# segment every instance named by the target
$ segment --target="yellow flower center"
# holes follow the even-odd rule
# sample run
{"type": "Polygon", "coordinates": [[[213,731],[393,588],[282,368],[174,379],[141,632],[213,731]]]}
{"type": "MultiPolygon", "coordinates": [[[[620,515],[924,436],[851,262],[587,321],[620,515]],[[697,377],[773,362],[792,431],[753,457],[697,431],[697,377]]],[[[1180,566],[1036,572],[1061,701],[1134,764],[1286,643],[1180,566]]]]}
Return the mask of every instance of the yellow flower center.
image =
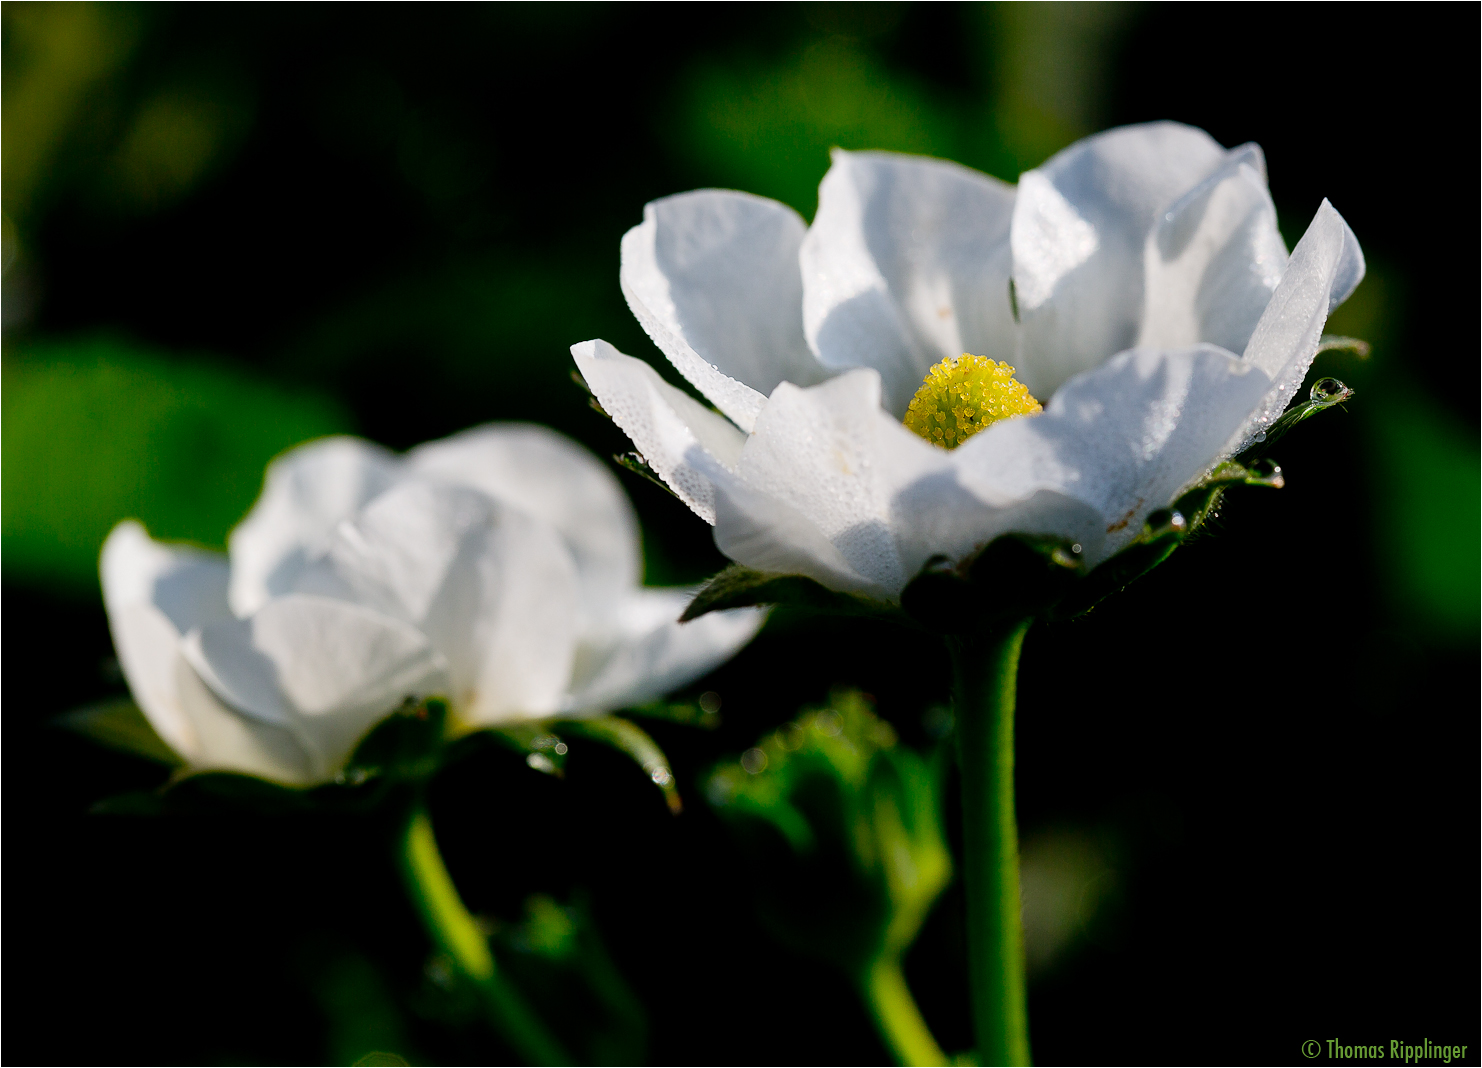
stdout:
{"type": "Polygon", "coordinates": [[[1014,416],[1041,412],[1043,407],[1014,376],[1011,364],[967,353],[959,357],[948,357],[932,367],[911,402],[903,420],[906,427],[933,444],[950,449],[997,421],[1014,416]]]}

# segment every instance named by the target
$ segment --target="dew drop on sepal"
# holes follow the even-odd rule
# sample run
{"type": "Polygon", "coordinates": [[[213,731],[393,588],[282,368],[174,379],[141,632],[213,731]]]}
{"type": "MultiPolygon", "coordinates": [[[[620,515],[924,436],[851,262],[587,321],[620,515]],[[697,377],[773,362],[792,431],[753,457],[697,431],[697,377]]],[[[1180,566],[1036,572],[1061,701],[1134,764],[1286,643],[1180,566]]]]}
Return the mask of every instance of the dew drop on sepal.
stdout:
{"type": "Polygon", "coordinates": [[[1347,399],[1353,392],[1342,381],[1331,377],[1325,377],[1315,382],[1310,391],[1311,400],[1317,403],[1324,404],[1334,403],[1347,399]]]}
{"type": "Polygon", "coordinates": [[[1150,514],[1145,525],[1145,533],[1149,536],[1155,537],[1168,533],[1183,533],[1187,528],[1188,524],[1186,519],[1180,512],[1170,509],[1160,509],[1150,514]]]}
{"type": "Polygon", "coordinates": [[[1284,476],[1282,470],[1278,464],[1268,458],[1262,458],[1253,461],[1247,465],[1248,477],[1246,481],[1250,483],[1278,488],[1284,487],[1284,476]]]}
{"type": "Polygon", "coordinates": [[[1258,432],[1253,439],[1257,443],[1266,441],[1267,434],[1265,430],[1258,432]]]}

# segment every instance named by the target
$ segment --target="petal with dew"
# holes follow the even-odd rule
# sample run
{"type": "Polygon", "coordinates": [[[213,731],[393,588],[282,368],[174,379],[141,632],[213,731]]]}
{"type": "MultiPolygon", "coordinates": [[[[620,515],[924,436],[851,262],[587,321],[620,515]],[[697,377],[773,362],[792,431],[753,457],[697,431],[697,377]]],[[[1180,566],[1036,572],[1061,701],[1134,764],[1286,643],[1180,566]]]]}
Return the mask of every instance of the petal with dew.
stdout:
{"type": "Polygon", "coordinates": [[[646,205],[644,222],[626,233],[621,244],[620,282],[627,301],[643,328],[682,374],[742,429],[749,431],[768,394],[781,380],[811,384],[825,376],[803,337],[801,321],[802,287],[797,254],[806,227],[795,211],[775,201],[732,191],[702,190],[664,198],[646,205]]]}
{"type": "Polygon", "coordinates": [[[646,589],[634,591],[603,633],[593,635],[583,643],[567,712],[592,714],[644,704],[696,680],[726,661],[755,635],[767,616],[763,609],[738,609],[711,613],[687,624],[677,621],[695,592],[688,589],[646,589]]]}
{"type": "Polygon", "coordinates": [[[889,508],[893,490],[882,468],[885,450],[911,434],[880,409],[880,376],[871,369],[857,369],[806,390],[783,383],[774,392],[736,466],[738,479],[806,518],[854,572],[880,591],[899,590],[905,578],[894,542],[889,508]]]}
{"type": "Polygon", "coordinates": [[[581,373],[611,419],[626,433],[655,472],[694,511],[709,523],[715,523],[714,488],[710,478],[690,461],[690,451],[697,447],[727,469],[735,466],[746,436],[729,422],[662,380],[654,369],[642,361],[623,354],[604,341],[596,340],[576,344],[570,349],[581,373]]]}
{"type": "Polygon", "coordinates": [[[262,722],[287,729],[311,755],[315,776],[331,776],[349,756],[356,743],[375,723],[408,700],[448,691],[447,667],[423,634],[406,624],[363,606],[317,596],[290,594],[271,600],[250,618],[214,623],[188,634],[183,644],[184,654],[210,689],[228,706],[262,722]]]}
{"type": "Polygon", "coordinates": [[[1257,145],[1247,145],[1231,152],[1225,164],[1168,209],[1148,236],[1145,249],[1145,303],[1138,348],[1178,348],[1205,342],[1242,353],[1285,270],[1288,254],[1277,226],[1276,213],[1264,177],[1264,160],[1257,145]]]}
{"type": "Polygon", "coordinates": [[[301,446],[276,459],[267,469],[263,491],[245,519],[231,533],[228,545],[231,564],[230,605],[237,616],[249,616],[272,597],[294,588],[299,572],[325,551],[339,523],[350,518],[396,479],[400,460],[387,450],[355,437],[330,437],[301,446]]]}
{"type": "Polygon", "coordinates": [[[637,518],[615,474],[591,453],[569,439],[544,427],[528,424],[504,424],[479,427],[413,449],[405,456],[409,472],[476,488],[496,500],[515,507],[554,528],[565,541],[575,561],[589,609],[598,610],[603,602],[621,596],[641,581],[642,567],[637,518]]]}
{"type": "Polygon", "coordinates": [[[901,416],[932,364],[965,351],[1012,361],[1015,355],[1015,333],[1008,288],[1010,261],[1008,241],[1014,201],[1013,187],[951,162],[879,152],[853,153],[835,149],[832,165],[820,186],[818,214],[802,244],[803,320],[809,342],[828,368],[873,367],[881,374],[886,409],[901,416]]]}
{"type": "Polygon", "coordinates": [[[1144,298],[1143,259],[1147,236],[1168,206],[1225,163],[1227,152],[1203,131],[1176,123],[1159,122],[1115,129],[1079,141],[1021,177],[1014,209],[1011,235],[1014,280],[1021,325],[1016,366],[1020,379],[1038,399],[1050,398],[1063,382],[1133,345],[1139,331],[1144,298]]]}
{"type": "Polygon", "coordinates": [[[1272,382],[1269,391],[1231,440],[1227,451],[1232,453],[1279,418],[1296,393],[1316,355],[1326,317],[1353,292],[1365,274],[1365,260],[1356,238],[1341,216],[1325,198],[1303,237],[1294,249],[1282,279],[1254,331],[1243,355],[1247,362],[1263,371],[1272,382]]]}
{"type": "Polygon", "coordinates": [[[962,482],[984,499],[1026,500],[1041,490],[1070,497],[1095,508],[1107,526],[1101,546],[1087,545],[1088,561],[1094,564],[1136,537],[1148,512],[1168,505],[1181,489],[1204,474],[1220,456],[1223,445],[1270,386],[1262,370],[1217,347],[1205,345],[1179,350],[1131,350],[1068,382],[1040,415],[1005,420],[976,435],[955,452],[962,482]]]}

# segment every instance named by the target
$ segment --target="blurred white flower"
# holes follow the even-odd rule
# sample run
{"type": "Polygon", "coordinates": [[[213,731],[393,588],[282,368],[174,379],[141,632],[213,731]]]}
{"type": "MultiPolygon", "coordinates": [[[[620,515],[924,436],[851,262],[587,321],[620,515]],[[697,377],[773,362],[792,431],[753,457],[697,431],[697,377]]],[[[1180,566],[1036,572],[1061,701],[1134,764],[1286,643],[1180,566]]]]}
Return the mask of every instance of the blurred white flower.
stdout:
{"type": "Polygon", "coordinates": [[[621,284],[630,307],[659,348],[721,414],[667,384],[647,365],[595,340],[572,347],[576,362],[598,399],[654,469],[715,531],[716,544],[732,559],[762,571],[808,575],[830,587],[892,599],[934,554],[958,560],[1003,532],[1050,534],[1077,541],[1093,565],[1136,538],[1145,518],[1269,426],[1289,403],[1313,360],[1326,316],[1363,278],[1363,256],[1348,226],[1325,200],[1290,258],[1279,233],[1258,146],[1225,150],[1202,131],[1169,122],[1114,129],[1071,146],[1011,186],[949,162],[891,154],[835,152],[811,228],[782,204],[733,191],[698,191],[655,201],[622,242],[621,284]],[[962,352],[1004,362],[1034,397],[1006,411],[1044,411],[997,421],[950,452],[910,432],[901,421],[929,371],[950,372],[962,352]]]}
{"type": "Polygon", "coordinates": [[[641,560],[636,519],[615,477],[590,454],[556,433],[531,425],[481,427],[398,456],[358,438],[329,438],[299,447],[270,464],[260,500],[230,537],[229,558],[151,540],[138,522],[120,523],[105,543],[101,560],[102,587],[118,656],[134,697],[160,736],[194,768],[237,770],[299,785],[332,778],[369,728],[409,698],[445,695],[460,730],[525,719],[593,714],[646,702],[709,671],[751,638],[764,617],[753,610],[728,612],[680,626],[676,621],[691,591],[640,588],[641,560]]]}

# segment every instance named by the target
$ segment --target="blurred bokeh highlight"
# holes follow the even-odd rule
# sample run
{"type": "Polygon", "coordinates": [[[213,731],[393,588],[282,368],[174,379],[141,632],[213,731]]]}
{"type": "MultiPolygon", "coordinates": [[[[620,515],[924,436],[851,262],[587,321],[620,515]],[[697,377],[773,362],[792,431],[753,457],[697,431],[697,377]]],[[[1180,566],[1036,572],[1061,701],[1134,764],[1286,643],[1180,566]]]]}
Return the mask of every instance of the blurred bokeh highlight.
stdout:
{"type": "MultiPolygon", "coordinates": [[[[1357,398],[1281,443],[1287,489],[1236,499],[1209,536],[1088,620],[1030,633],[1021,680],[1019,782],[1034,1054],[1043,1062],[1288,1059],[1312,1035],[1467,1041],[1477,1002],[1479,478],[1475,339],[1455,335],[1475,307],[1475,238],[1448,175],[1475,173],[1475,9],[1325,9],[1321,43],[1276,8],[1121,4],[678,6],[155,5],[12,2],[3,7],[3,562],[9,961],[7,1057],[42,1062],[345,1062],[388,1047],[415,1063],[486,1058],[488,1037],[436,1007],[421,934],[396,885],[384,829],[371,819],[134,819],[86,814],[100,797],[164,780],[161,768],[103,752],[44,724],[57,712],[122,693],[97,589],[96,554],[114,522],[136,516],[156,535],[221,549],[276,453],[318,435],[353,431],[399,449],[491,419],[546,422],[606,456],[629,447],[570,382],[569,344],[601,335],[678,382],[627,312],[617,285],[618,240],[651,198],[708,185],[778,197],[811,218],[832,145],[949,157],[1010,181],[1077,137],[1119,123],[1168,117],[1202,126],[1223,143],[1261,142],[1289,246],[1326,195],[1364,243],[1370,275],[1328,328],[1372,342],[1371,357],[1324,353],[1312,370],[1355,386],[1357,398]]],[[[773,939],[753,911],[742,853],[703,804],[673,819],[639,775],[598,753],[555,781],[498,758],[450,772],[433,792],[440,839],[469,905],[512,931],[567,912],[593,928],[646,1008],[648,1056],[658,1062],[871,1063],[886,1056],[846,980],[773,939]]],[[[699,800],[703,773],[843,684],[866,690],[906,744],[933,744],[948,681],[941,651],[908,635],[781,612],[744,656],[693,688],[722,696],[721,726],[656,728],[687,794],[699,800]]],[[[924,1013],[948,1051],[969,1046],[958,886],[938,903],[905,966],[924,1013]]],[[[654,486],[623,476],[644,521],[648,583],[696,582],[723,564],[703,524],[654,486]]]]}

